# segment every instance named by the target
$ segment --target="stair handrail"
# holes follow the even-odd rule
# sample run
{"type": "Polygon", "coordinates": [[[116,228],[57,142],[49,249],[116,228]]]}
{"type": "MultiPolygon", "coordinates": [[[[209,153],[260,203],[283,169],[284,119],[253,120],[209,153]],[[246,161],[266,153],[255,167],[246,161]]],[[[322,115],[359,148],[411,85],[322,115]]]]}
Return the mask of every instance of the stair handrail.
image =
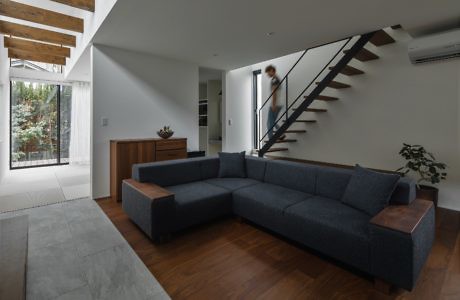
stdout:
{"type": "MultiPolygon", "coordinates": [[[[341,52],[348,44],[352,40],[353,36],[347,38],[327,43],[317,46],[312,47],[305,50],[299,58],[294,64],[275,89],[271,93],[267,99],[261,106],[258,111],[259,117],[261,112],[265,107],[265,106],[282,85],[283,83],[288,81],[288,77],[293,70],[303,58],[309,50],[325,46],[342,41],[346,41],[331,59],[315,77],[304,89],[288,107],[286,106],[285,112],[275,121],[273,126],[269,129],[267,129],[266,133],[258,140],[260,149],[260,144],[268,134],[278,123],[286,114],[286,119],[288,114],[288,110],[294,105],[311,86],[315,81],[324,71],[330,64],[341,52]]],[[[260,116],[258,119],[259,123],[258,126],[261,127],[260,120],[260,116]]],[[[288,100],[286,96],[286,103],[288,100]]]]}
{"type": "MultiPolygon", "coordinates": [[[[318,85],[306,98],[300,105],[291,115],[288,119],[286,115],[286,123],[281,126],[274,134],[272,138],[260,149],[260,143],[268,133],[269,129],[262,139],[259,140],[259,156],[263,156],[274,143],[282,134],[301,114],[301,110],[305,110],[321,92],[334,78],[340,71],[353,57],[367,43],[376,32],[375,31],[364,34],[360,35],[359,39],[355,42],[348,52],[344,55],[334,67],[321,81],[318,85]]],[[[321,72],[319,72],[316,78],[312,80],[312,81],[288,108],[285,110],[285,115],[295,103],[306,91],[316,79],[330,64],[335,58],[345,47],[353,37],[349,37],[347,41],[330,61],[324,67],[321,72]]],[[[270,129],[271,131],[274,127],[282,118],[281,116],[270,129]]],[[[260,126],[260,117],[259,119],[259,128],[260,126]]],[[[343,39],[342,41],[347,39],[343,39]]]]}

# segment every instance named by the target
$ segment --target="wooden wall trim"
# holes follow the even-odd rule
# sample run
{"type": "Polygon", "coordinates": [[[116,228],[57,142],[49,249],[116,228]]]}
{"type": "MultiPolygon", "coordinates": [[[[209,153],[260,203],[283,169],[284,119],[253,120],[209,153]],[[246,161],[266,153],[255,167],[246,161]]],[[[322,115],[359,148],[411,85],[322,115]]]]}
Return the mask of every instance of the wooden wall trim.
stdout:
{"type": "Polygon", "coordinates": [[[59,28],[78,32],[82,33],[84,29],[84,23],[83,19],[59,13],[41,8],[9,0],[0,0],[0,15],[23,20],[59,28]]]}
{"type": "Polygon", "coordinates": [[[67,46],[74,47],[76,46],[76,37],[72,35],[57,32],[33,27],[9,22],[0,20],[0,33],[17,37],[31,39],[33,40],[51,43],[67,46]]]}

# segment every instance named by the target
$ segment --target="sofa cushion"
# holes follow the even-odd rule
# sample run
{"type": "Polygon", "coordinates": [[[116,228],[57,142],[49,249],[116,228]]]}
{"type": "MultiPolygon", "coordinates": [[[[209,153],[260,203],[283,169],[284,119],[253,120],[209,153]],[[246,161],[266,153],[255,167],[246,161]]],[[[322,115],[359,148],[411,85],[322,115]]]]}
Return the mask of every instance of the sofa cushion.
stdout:
{"type": "Polygon", "coordinates": [[[158,162],[139,164],[133,165],[132,178],[140,182],[150,182],[162,186],[166,186],[182,184],[190,182],[201,180],[200,163],[199,159],[181,159],[179,160],[175,160],[158,162]]]}
{"type": "Polygon", "coordinates": [[[167,187],[166,189],[175,194],[176,219],[175,220],[175,230],[183,229],[191,225],[197,224],[228,214],[232,214],[231,193],[229,190],[201,181],[167,187]]]}
{"type": "Polygon", "coordinates": [[[247,177],[250,178],[260,181],[263,181],[264,179],[266,167],[267,159],[256,157],[247,156],[246,159],[246,165],[247,177]]]}
{"type": "Polygon", "coordinates": [[[261,183],[262,182],[253,179],[247,178],[213,178],[211,179],[205,180],[205,182],[216,186],[224,188],[228,190],[233,191],[246,187],[257,184],[261,183]]]}
{"type": "Polygon", "coordinates": [[[386,174],[373,171],[363,168],[357,165],[349,182],[342,198],[342,202],[357,209],[364,211],[372,217],[382,210],[388,205],[391,196],[400,178],[400,175],[390,174],[386,174]]]}
{"type": "Polygon", "coordinates": [[[352,170],[336,168],[326,167],[319,167],[317,172],[316,191],[316,195],[337,200],[341,200],[341,199],[348,184],[352,175],[352,170]]]}
{"type": "Polygon", "coordinates": [[[265,176],[265,182],[285,187],[291,189],[311,194],[315,194],[316,179],[317,167],[305,164],[279,160],[277,161],[267,161],[265,176]]]}
{"type": "Polygon", "coordinates": [[[312,196],[312,195],[272,184],[263,183],[236,190],[233,194],[233,202],[244,202],[241,204],[250,203],[255,203],[260,206],[265,206],[275,210],[279,213],[282,214],[286,208],[304,200],[312,196]]]}
{"type": "Polygon", "coordinates": [[[265,183],[262,183],[237,190],[233,194],[233,212],[237,215],[249,220],[259,225],[270,229],[281,234],[285,231],[287,218],[286,219],[283,212],[286,208],[311,197],[311,195],[282,187],[265,183]]]}
{"type": "Polygon", "coordinates": [[[214,178],[218,177],[219,169],[219,157],[215,156],[211,157],[201,158],[199,160],[200,164],[201,176],[201,180],[209,179],[210,178],[214,178]]]}
{"type": "Polygon", "coordinates": [[[245,152],[235,153],[231,153],[219,152],[219,161],[220,159],[219,172],[218,177],[223,178],[243,178],[247,177],[246,174],[246,165],[245,152]]]}
{"type": "Polygon", "coordinates": [[[414,180],[407,178],[403,177],[401,178],[400,178],[396,187],[390,199],[390,204],[405,204],[405,205],[409,204],[414,200],[416,199],[416,183],[414,180]]]}
{"type": "Polygon", "coordinates": [[[368,269],[369,255],[369,221],[371,217],[362,212],[333,199],[316,196],[291,206],[285,210],[285,216],[288,220],[289,224],[286,235],[310,247],[360,268],[368,269]]]}

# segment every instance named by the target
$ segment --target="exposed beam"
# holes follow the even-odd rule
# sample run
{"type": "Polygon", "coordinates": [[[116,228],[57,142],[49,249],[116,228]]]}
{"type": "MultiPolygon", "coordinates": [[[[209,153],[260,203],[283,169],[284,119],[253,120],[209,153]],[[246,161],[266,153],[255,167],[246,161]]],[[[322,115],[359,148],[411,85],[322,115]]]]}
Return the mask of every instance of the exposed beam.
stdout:
{"type": "Polygon", "coordinates": [[[8,49],[8,57],[10,58],[26,60],[34,61],[53,64],[61,65],[65,65],[66,63],[66,59],[65,57],[49,55],[45,54],[41,54],[30,52],[23,51],[15,49],[8,49]]]}
{"type": "Polygon", "coordinates": [[[20,19],[32,22],[50,26],[73,31],[79,32],[83,32],[83,19],[67,15],[44,9],[37,7],[24,4],[13,1],[7,0],[0,0],[0,14],[8,17],[20,19]]]}
{"type": "Polygon", "coordinates": [[[0,33],[7,35],[35,40],[45,42],[58,44],[67,46],[76,47],[76,37],[72,35],[65,34],[48,30],[36,28],[24,25],[17,24],[5,21],[0,21],[0,33]]]}
{"type": "Polygon", "coordinates": [[[60,3],[74,7],[93,12],[95,11],[95,0],[52,0],[52,1],[60,3]]]}
{"type": "Polygon", "coordinates": [[[28,52],[57,56],[66,57],[70,57],[70,48],[63,47],[47,44],[31,41],[19,39],[14,38],[4,37],[4,46],[7,48],[20,50],[28,52]]]}

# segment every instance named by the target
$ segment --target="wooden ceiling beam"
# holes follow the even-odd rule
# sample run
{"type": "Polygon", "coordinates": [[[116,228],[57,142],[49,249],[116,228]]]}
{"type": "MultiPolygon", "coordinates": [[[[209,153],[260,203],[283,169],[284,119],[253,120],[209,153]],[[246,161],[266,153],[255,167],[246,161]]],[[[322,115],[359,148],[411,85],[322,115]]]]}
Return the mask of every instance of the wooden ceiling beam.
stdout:
{"type": "Polygon", "coordinates": [[[16,49],[8,49],[8,56],[9,58],[25,60],[47,63],[59,65],[65,65],[66,63],[66,58],[61,56],[56,56],[31,52],[24,51],[16,49]]]}
{"type": "Polygon", "coordinates": [[[57,56],[66,57],[70,57],[70,48],[63,47],[47,44],[26,40],[14,38],[4,37],[4,44],[5,48],[14,49],[29,52],[57,56]]]}
{"type": "Polygon", "coordinates": [[[5,21],[0,21],[0,33],[17,37],[31,39],[33,40],[51,43],[67,46],[74,47],[76,46],[76,36],[66,34],[43,29],[40,29],[24,25],[22,25],[5,21]]]}
{"type": "Polygon", "coordinates": [[[59,13],[41,8],[16,2],[9,0],[0,0],[0,15],[13,18],[20,19],[45,25],[83,33],[84,25],[83,19],[59,13]]]}
{"type": "Polygon", "coordinates": [[[70,6],[85,10],[93,12],[95,11],[95,0],[52,0],[52,1],[64,4],[70,6]]]}

